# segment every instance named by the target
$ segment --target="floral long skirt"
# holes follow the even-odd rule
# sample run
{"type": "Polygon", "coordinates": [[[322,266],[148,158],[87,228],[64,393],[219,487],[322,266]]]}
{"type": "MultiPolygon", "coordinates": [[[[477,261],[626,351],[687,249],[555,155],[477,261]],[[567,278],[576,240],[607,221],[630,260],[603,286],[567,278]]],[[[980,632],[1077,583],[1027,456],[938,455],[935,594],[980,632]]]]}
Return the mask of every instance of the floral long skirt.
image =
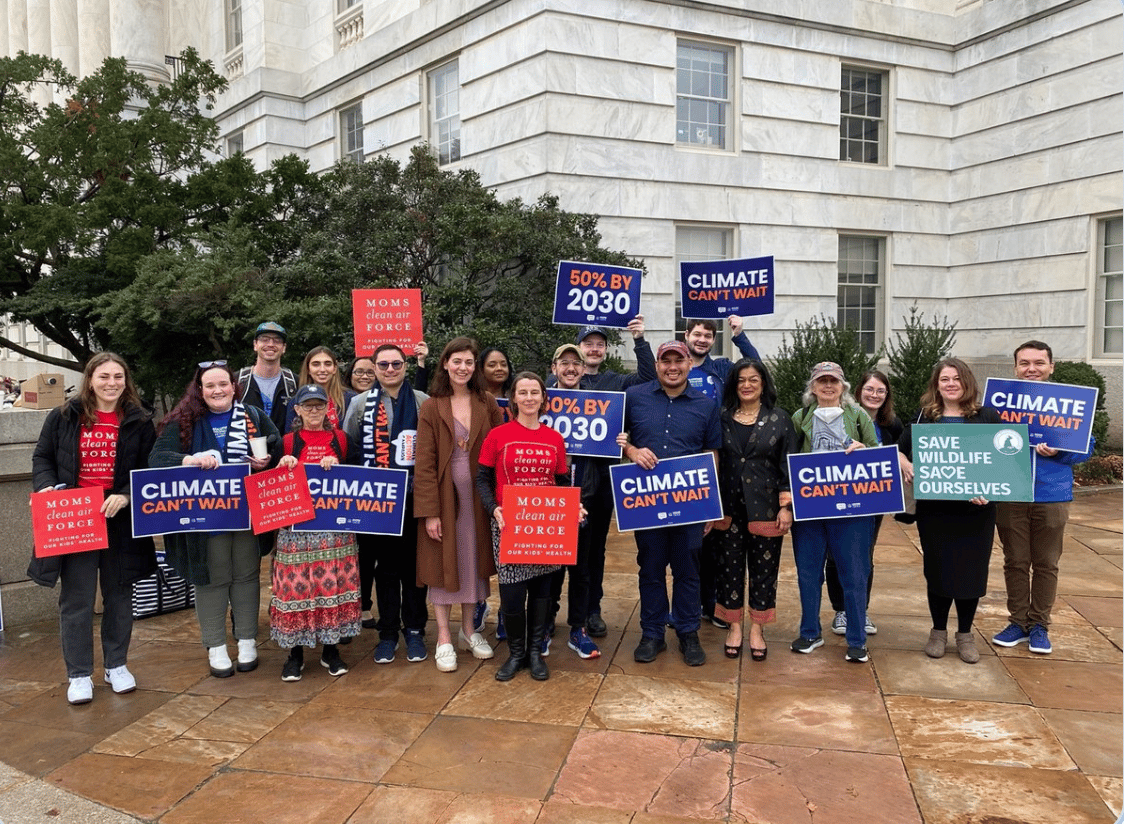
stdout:
{"type": "Polygon", "coordinates": [[[271,574],[272,594],[270,605],[271,638],[282,648],[338,643],[342,638],[358,636],[361,630],[360,588],[356,544],[353,533],[331,532],[296,532],[283,527],[278,533],[271,574]]]}

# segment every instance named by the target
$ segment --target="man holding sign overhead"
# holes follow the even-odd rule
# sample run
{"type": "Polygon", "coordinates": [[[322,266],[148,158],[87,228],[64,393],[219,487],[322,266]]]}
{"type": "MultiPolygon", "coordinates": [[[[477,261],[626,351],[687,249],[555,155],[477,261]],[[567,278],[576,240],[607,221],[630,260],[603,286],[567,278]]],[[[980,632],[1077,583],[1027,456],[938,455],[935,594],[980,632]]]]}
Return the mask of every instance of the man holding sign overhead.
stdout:
{"type": "MultiPolygon", "coordinates": [[[[1026,640],[1032,653],[1047,654],[1053,651],[1048,632],[1052,607],[1056,596],[1058,568],[1073,486],[1072,466],[1090,458],[1094,444],[1091,436],[1085,452],[1066,452],[1050,447],[1044,442],[1038,443],[1031,453],[1034,470],[1034,501],[1029,503],[1005,502],[997,504],[996,527],[1004,550],[1004,571],[1010,624],[991,639],[994,644],[1010,648],[1026,640]]],[[[1016,377],[1021,380],[1048,382],[1054,370],[1051,347],[1045,343],[1033,339],[1018,347],[1014,354],[1016,377]]]]}
{"type": "MultiPolygon", "coordinates": [[[[646,470],[653,470],[661,459],[685,456],[709,450],[716,454],[721,445],[718,406],[709,398],[689,385],[690,354],[686,345],[678,340],[661,344],[657,352],[657,380],[630,389],[627,394],[626,421],[630,442],[624,449],[624,456],[646,470]]],[[[638,551],[642,638],[634,653],[636,662],[651,663],[666,647],[664,635],[668,612],[666,569],[671,564],[674,580],[671,612],[684,661],[691,667],[705,664],[706,656],[698,637],[700,619],[699,554],[706,525],[696,523],[637,530],[635,535],[638,551]]]]}

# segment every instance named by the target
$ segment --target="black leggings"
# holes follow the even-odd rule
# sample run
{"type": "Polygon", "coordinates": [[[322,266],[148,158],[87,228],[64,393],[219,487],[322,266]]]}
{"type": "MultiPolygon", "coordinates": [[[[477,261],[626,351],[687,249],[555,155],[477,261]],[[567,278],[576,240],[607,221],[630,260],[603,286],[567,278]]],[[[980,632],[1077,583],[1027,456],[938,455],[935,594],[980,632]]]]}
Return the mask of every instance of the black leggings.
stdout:
{"type": "Polygon", "coordinates": [[[533,602],[539,599],[549,599],[551,595],[551,580],[553,573],[546,573],[521,582],[499,584],[501,612],[505,614],[522,614],[526,612],[528,601],[533,602]]]}
{"type": "Polygon", "coordinates": [[[966,633],[971,631],[974,618],[980,598],[956,599],[936,594],[930,591],[928,595],[928,603],[934,630],[947,630],[948,618],[952,604],[956,604],[958,625],[957,632],[966,633]]]}

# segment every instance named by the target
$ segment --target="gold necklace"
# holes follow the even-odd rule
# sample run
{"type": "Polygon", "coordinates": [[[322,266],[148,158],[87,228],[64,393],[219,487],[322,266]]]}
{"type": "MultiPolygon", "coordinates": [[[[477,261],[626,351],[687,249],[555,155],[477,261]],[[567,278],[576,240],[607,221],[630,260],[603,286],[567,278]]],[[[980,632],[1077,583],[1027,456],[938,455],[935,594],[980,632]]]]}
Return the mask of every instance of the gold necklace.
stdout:
{"type": "Polygon", "coordinates": [[[760,406],[758,409],[752,412],[745,411],[740,408],[734,412],[734,418],[739,421],[747,425],[755,423],[760,413],[760,406]]]}

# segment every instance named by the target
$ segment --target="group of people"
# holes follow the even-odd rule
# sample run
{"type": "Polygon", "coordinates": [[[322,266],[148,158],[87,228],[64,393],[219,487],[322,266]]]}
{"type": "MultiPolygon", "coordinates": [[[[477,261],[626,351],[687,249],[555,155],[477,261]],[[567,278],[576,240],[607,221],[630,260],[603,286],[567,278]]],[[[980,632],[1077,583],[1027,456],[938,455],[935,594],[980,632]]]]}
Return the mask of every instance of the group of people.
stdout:
{"type": "MultiPolygon", "coordinates": [[[[425,343],[417,343],[414,386],[407,385],[407,355],[393,343],[354,360],[346,371],[326,346],[308,351],[298,376],[281,366],[288,333],[277,323],[262,323],[254,334],[255,364],[236,372],[223,360],[199,363],[183,397],[157,426],[145,410],[123,359],[105,352],[88,361],[79,395],[49,414],[34,454],[34,490],[87,486],[104,489],[109,548],[31,561],[31,579],[60,589],[60,628],[71,704],[92,700],[94,597],[100,579],[104,608],[101,630],[106,682],[118,693],[137,686],[126,665],[132,623],[131,586],[155,570],[153,541],[132,536],[128,516],[129,470],[163,466],[215,467],[244,461],[253,472],[311,462],[328,471],[342,463],[407,470],[409,481],[401,536],[308,531],[175,533],[163,537],[168,563],[195,586],[195,609],[211,675],[222,678],[258,667],[261,557],[271,553],[270,638],[289,653],[280,676],[290,682],[302,678],[305,647],[321,647],[320,663],[335,677],[349,671],[339,649],[365,629],[378,630],[375,663],[391,663],[403,640],[410,663],[427,660],[428,604],[437,624],[434,662],[442,673],[456,670],[459,649],[483,660],[496,655],[483,633],[491,577],[498,577],[500,613],[496,639],[508,642],[508,656],[494,676],[505,682],[525,668],[535,680],[550,677],[546,662],[567,575],[568,647],[584,659],[601,655],[595,641],[609,631],[601,612],[606,540],[614,509],[608,459],[567,456],[562,436],[540,421],[550,387],[626,391],[622,458],[650,471],[663,459],[712,451],[717,460],[723,520],[636,530],[641,636],[634,660],[649,663],[666,649],[665,627],[673,626],[685,664],[698,667],[707,661],[698,633],[703,618],[726,630],[724,655],[741,656],[748,610],[749,656],[761,662],[769,652],[763,628],[776,619],[777,580],[783,539],[790,532],[800,593],[800,629],[791,651],[808,654],[823,644],[819,609],[825,579],[833,611],[832,631],[847,637],[846,661],[866,662],[874,550],[882,516],[794,521],[787,455],[897,445],[903,480],[912,482],[911,427],[919,424],[997,422],[967,365],[952,357],[935,365],[918,412],[906,425],[895,415],[890,380],[876,369],[858,379],[856,397],[838,364],[813,366],[800,410],[780,410],[773,379],[735,316],[728,319],[741,360],[711,357],[719,326],[712,320],[689,321],[685,341],[667,341],[652,353],[640,315],[629,324],[638,372],[624,375],[604,369],[609,334],[592,325],[555,351],[548,380],[532,372],[515,372],[506,353],[461,336],[445,345],[430,380],[425,343]],[[504,563],[499,556],[505,490],[510,484],[581,487],[577,560],[570,566],[504,563]],[[451,607],[460,604],[460,627],[454,643],[451,607]],[[233,661],[228,653],[228,623],[237,645],[233,661]],[[670,601],[664,581],[670,565],[674,582],[670,601]]],[[[1038,445],[1033,504],[918,500],[916,516],[933,627],[924,651],[933,658],[945,655],[950,607],[957,605],[956,647],[962,661],[979,661],[971,623],[984,591],[996,522],[1004,548],[1010,625],[992,640],[1006,647],[1028,640],[1032,652],[1049,653],[1048,629],[1075,463],[1087,457],[1038,445]]],[[[1053,370],[1052,351],[1040,341],[1028,341],[1014,353],[1018,378],[1046,381],[1053,370]]]]}

